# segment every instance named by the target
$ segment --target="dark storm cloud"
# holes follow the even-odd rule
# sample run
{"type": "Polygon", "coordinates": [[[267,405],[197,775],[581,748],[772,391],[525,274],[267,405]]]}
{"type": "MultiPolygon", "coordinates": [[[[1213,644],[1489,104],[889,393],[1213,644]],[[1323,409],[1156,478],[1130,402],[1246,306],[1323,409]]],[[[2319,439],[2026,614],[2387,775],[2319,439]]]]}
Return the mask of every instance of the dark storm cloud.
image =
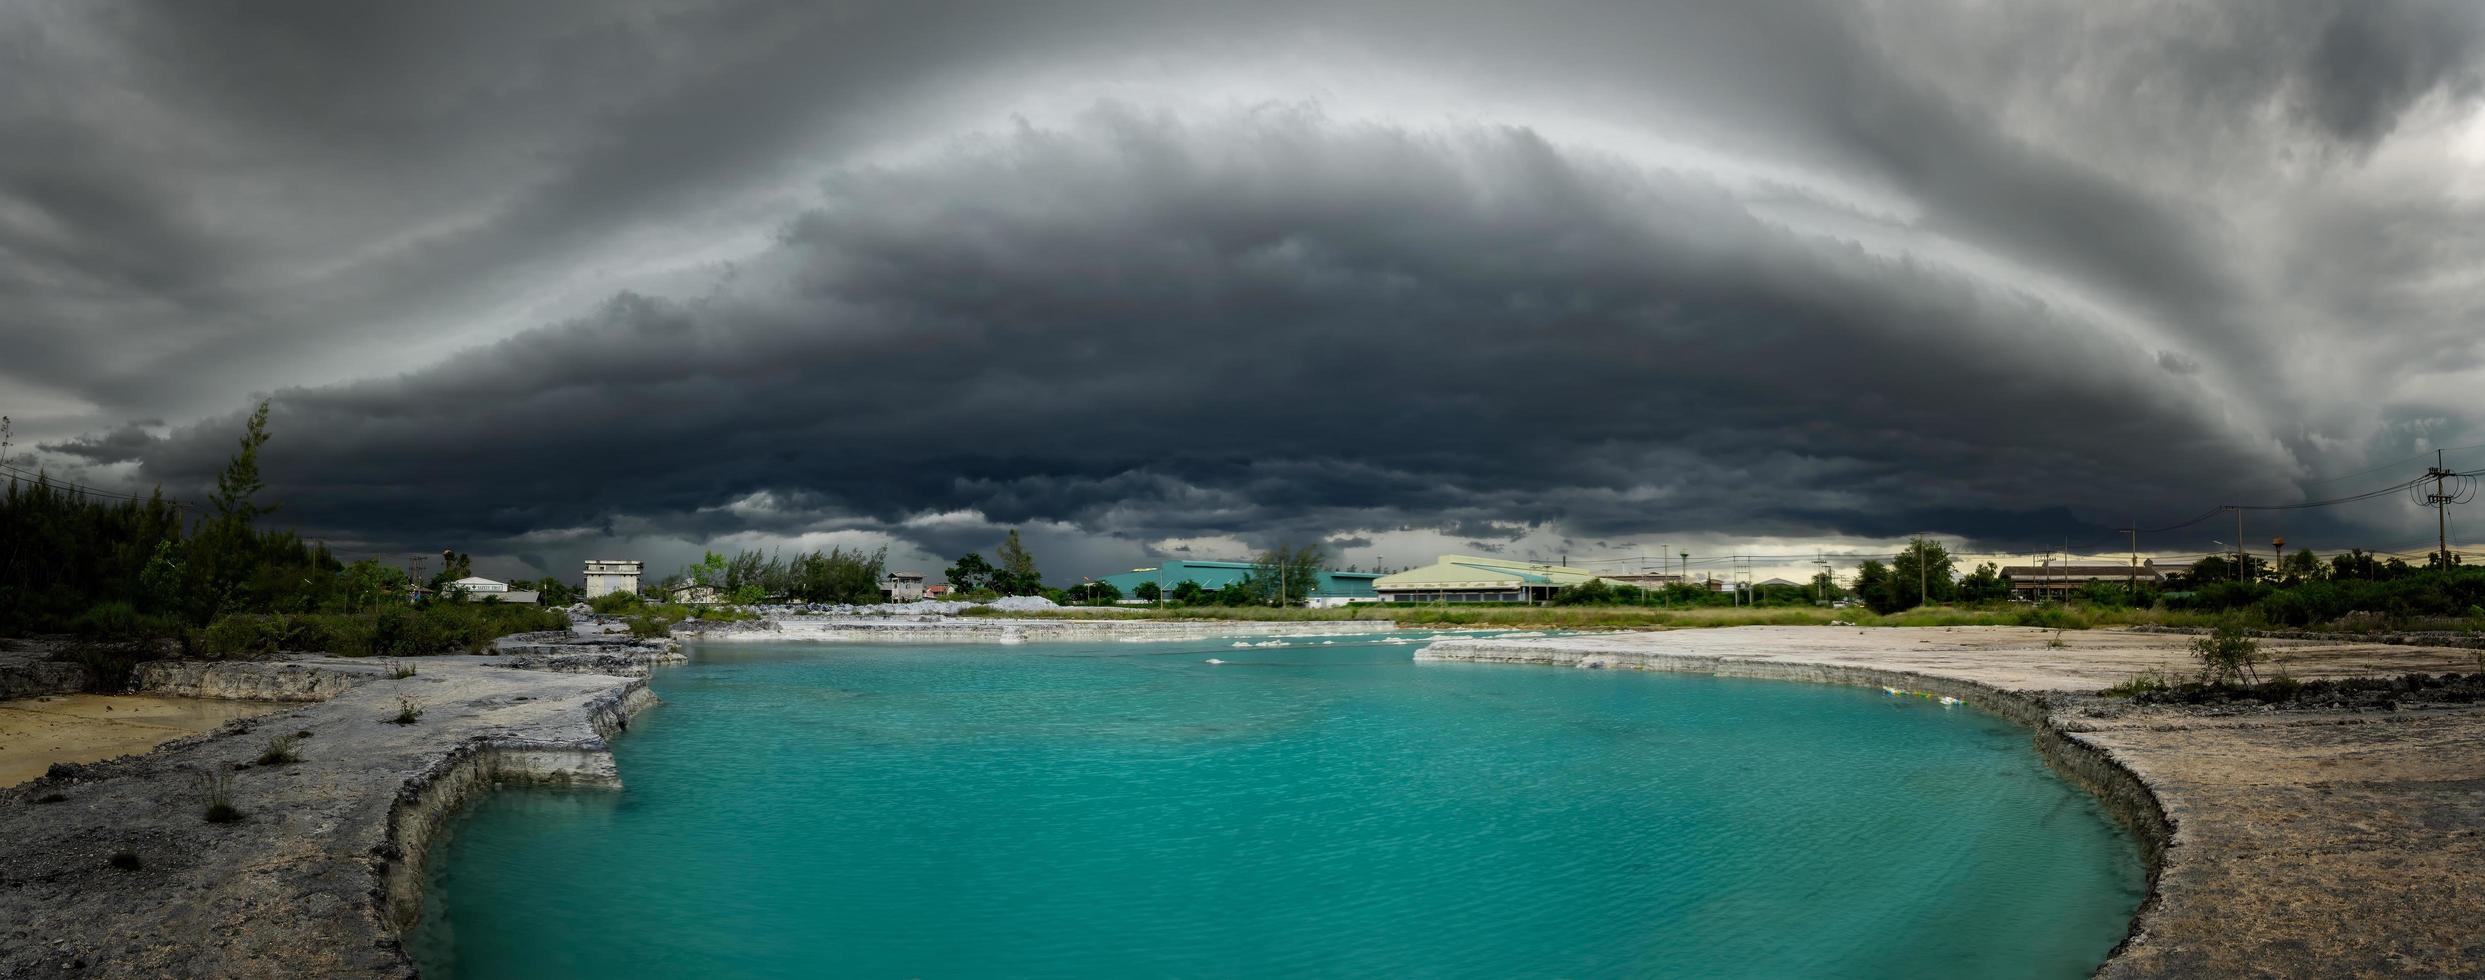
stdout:
{"type": "MultiPolygon", "coordinates": [[[[2044,454],[2097,459],[2140,436],[2199,460],[2246,461],[2198,417],[2197,393],[2153,382],[2156,352],[2095,343],[2043,309],[1944,275],[1769,227],[1701,180],[1567,154],[1524,129],[1424,133],[1333,123],[1306,109],[1264,109],[1202,125],[1107,105],[1066,130],[1025,129],[908,167],[845,171],[829,181],[824,204],[789,223],[780,246],[695,303],[623,297],[592,317],[514,338],[397,378],[278,393],[269,460],[300,520],[489,539],[594,514],[662,515],[702,532],[847,514],[893,524],[917,512],[973,509],[1002,524],[1056,519],[1136,537],[1429,524],[1500,538],[1487,521],[1556,521],[1581,534],[1644,527],[1652,516],[1793,532],[1897,526],[2059,497],[2061,470],[2012,447],[2024,417],[1978,409],[1979,392],[2009,392],[2088,423],[2050,436],[2044,454]],[[730,506],[763,490],[765,506],[730,506]]],[[[178,437],[150,459],[148,474],[193,483],[210,474],[230,438],[224,424],[178,437]]],[[[2178,474],[2166,468],[2087,473],[2076,494],[2145,499],[2178,474]]]]}
{"type": "Polygon", "coordinates": [[[145,423],[132,423],[101,434],[40,446],[44,450],[78,458],[98,464],[111,464],[138,461],[157,446],[159,440],[145,429],[145,425],[161,425],[160,421],[150,420],[145,423]]]}
{"type": "Polygon", "coordinates": [[[2478,96],[2479,8],[2457,3],[1665,4],[1148,4],[683,2],[616,4],[25,5],[0,17],[0,381],[53,408],[20,412],[60,463],[121,464],[195,494],[232,446],[240,390],[276,393],[268,471],[290,522],[380,548],[458,539],[543,557],[582,541],[878,533],[949,555],[1016,523],[1140,543],[1429,529],[1479,547],[1535,546],[1539,530],[1615,541],[1671,528],[1787,538],[1957,533],[1995,544],[2046,544],[2224,500],[2285,498],[2299,478],[2479,432],[2457,374],[2485,363],[2473,336],[2481,195],[2453,192],[2455,128],[2478,96]],[[2438,376],[2376,408],[2361,397],[2419,354],[2438,376]],[[156,439],[129,417],[207,420],[156,439]]]}

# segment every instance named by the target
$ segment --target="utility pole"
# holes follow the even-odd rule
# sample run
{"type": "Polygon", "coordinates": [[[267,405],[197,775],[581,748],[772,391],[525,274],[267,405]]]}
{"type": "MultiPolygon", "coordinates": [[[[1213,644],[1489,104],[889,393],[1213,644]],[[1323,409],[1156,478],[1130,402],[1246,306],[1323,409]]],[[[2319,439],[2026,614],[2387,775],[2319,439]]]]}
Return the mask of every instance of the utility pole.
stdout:
{"type": "Polygon", "coordinates": [[[1928,549],[1926,549],[1923,536],[1918,534],[1913,545],[1917,562],[1919,566],[1920,606],[1929,605],[1928,549]]]}
{"type": "Polygon", "coordinates": [[[2434,492],[2427,499],[2437,509],[2438,567],[2446,574],[2450,568],[2450,559],[2447,544],[2447,529],[2446,520],[2447,508],[2450,498],[2445,489],[2445,480],[2454,474],[2445,468],[2442,450],[2437,450],[2437,464],[2428,469],[2428,475],[2435,480],[2434,492]]]}
{"type": "Polygon", "coordinates": [[[2138,562],[2136,551],[2136,520],[2134,520],[2132,526],[2125,529],[2130,537],[2130,576],[2127,582],[2127,594],[2136,595],[2136,573],[2138,562]]]}
{"type": "Polygon", "coordinates": [[[2273,537],[2273,558],[2272,575],[2274,584],[2281,581],[2283,572],[2283,547],[2286,540],[2281,536],[2273,537]]]}
{"type": "Polygon", "coordinates": [[[2237,580],[2240,584],[2246,580],[2246,567],[2248,560],[2243,541],[2243,509],[2239,506],[2234,506],[2234,510],[2236,521],[2236,534],[2237,540],[2234,546],[2236,550],[2237,580]]]}

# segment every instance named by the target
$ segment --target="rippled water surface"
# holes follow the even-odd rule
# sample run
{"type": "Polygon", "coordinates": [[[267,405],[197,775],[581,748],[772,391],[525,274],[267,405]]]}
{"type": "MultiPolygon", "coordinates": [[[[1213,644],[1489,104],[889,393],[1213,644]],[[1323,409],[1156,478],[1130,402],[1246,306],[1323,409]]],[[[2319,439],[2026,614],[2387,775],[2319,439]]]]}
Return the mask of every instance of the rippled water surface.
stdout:
{"type": "Polygon", "coordinates": [[[627,789],[617,793],[516,790],[493,794],[466,814],[431,863],[430,901],[413,946],[427,975],[466,977],[810,976],[1350,976],[2082,977],[2118,942],[2145,886],[2135,849],[2093,802],[2045,770],[2023,732],[1988,714],[1865,690],[1794,683],[1538,667],[1412,663],[1411,646],[1343,639],[1240,651],[1222,643],[987,646],[712,645],[653,681],[665,702],[615,743],[627,789]]]}

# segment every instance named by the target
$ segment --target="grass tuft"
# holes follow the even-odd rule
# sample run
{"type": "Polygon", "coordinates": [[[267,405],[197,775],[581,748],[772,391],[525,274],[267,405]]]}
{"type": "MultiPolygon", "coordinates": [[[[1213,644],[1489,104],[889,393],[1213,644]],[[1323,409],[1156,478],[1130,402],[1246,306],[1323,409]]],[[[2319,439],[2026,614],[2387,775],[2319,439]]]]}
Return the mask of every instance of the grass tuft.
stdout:
{"type": "Polygon", "coordinates": [[[203,818],[210,823],[232,823],[240,820],[243,814],[234,803],[233,790],[233,779],[230,773],[213,769],[202,769],[193,776],[193,786],[200,799],[203,818]]]}
{"type": "Polygon", "coordinates": [[[410,698],[400,697],[400,711],[388,720],[392,723],[402,725],[411,725],[417,723],[424,713],[423,707],[410,698]]]}
{"type": "Polygon", "coordinates": [[[297,747],[302,737],[298,735],[280,735],[271,739],[256,760],[257,765],[282,765],[296,763],[302,761],[297,747]]]}

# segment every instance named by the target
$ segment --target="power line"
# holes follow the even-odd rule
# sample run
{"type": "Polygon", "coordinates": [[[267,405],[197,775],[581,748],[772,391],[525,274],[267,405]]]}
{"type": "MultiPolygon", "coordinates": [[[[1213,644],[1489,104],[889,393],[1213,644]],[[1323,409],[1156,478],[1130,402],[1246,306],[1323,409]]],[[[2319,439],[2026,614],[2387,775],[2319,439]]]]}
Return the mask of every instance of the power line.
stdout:
{"type": "Polygon", "coordinates": [[[70,481],[54,479],[47,474],[26,470],[4,463],[0,463],[0,470],[34,483],[84,495],[139,502],[161,499],[164,503],[181,508],[196,508],[194,504],[176,499],[160,497],[160,493],[152,495],[140,495],[84,485],[70,481]]]}

